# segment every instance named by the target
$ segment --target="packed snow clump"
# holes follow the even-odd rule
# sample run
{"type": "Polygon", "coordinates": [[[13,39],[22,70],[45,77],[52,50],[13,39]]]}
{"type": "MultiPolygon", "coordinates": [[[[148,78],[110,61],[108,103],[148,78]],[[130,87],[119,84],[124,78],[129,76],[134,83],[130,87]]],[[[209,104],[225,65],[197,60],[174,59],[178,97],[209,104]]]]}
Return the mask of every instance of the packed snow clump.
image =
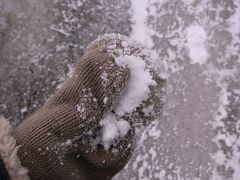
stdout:
{"type": "Polygon", "coordinates": [[[108,149],[110,146],[114,141],[114,139],[122,138],[127,134],[130,129],[130,125],[127,121],[123,120],[119,120],[117,116],[116,115],[112,113],[108,113],[101,121],[100,123],[102,127],[101,132],[101,141],[105,149],[108,149]]]}
{"type": "MultiPolygon", "coordinates": [[[[92,48],[96,47],[100,45],[106,47],[109,54],[111,54],[115,59],[116,64],[121,67],[127,67],[130,71],[130,78],[127,86],[120,99],[114,107],[112,112],[107,114],[100,122],[100,131],[98,128],[98,132],[93,132],[96,137],[92,139],[94,145],[100,144],[104,146],[105,149],[108,149],[112,144],[113,146],[116,139],[122,138],[126,135],[131,128],[130,123],[122,118],[125,115],[130,114],[140,107],[142,103],[148,99],[150,92],[150,86],[156,86],[157,84],[153,79],[151,72],[154,68],[154,60],[156,60],[156,54],[149,50],[144,48],[140,45],[124,36],[116,34],[108,34],[94,41],[88,48],[92,48]]],[[[107,77],[106,73],[102,77],[107,77]]]]}
{"type": "Polygon", "coordinates": [[[140,57],[125,55],[127,56],[121,56],[117,58],[116,59],[116,63],[120,66],[127,66],[130,70],[130,77],[128,85],[125,91],[120,100],[115,108],[115,111],[118,116],[122,116],[126,113],[130,113],[134,111],[142,102],[147,100],[148,99],[148,95],[150,92],[149,86],[157,85],[156,84],[156,83],[152,78],[148,69],[145,69],[146,65],[143,59],[139,58],[140,57]]]}

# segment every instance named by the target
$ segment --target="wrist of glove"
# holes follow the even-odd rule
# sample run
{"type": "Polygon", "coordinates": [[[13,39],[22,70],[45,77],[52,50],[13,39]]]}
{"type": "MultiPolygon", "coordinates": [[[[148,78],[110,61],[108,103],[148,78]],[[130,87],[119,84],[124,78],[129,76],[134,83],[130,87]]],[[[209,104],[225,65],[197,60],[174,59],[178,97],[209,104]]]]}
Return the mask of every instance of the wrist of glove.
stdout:
{"type": "MultiPolygon", "coordinates": [[[[135,131],[134,127],[141,126],[145,126],[151,122],[154,118],[162,109],[161,89],[165,82],[159,78],[151,68],[150,72],[157,85],[149,87],[150,90],[149,97],[131,112],[126,113],[118,117],[128,122],[131,127],[123,137],[114,140],[114,144],[107,149],[100,146],[94,147],[89,141],[92,139],[88,135],[90,131],[96,132],[103,127],[100,127],[101,121],[110,111],[114,113],[114,109],[125,90],[130,78],[131,74],[130,70],[128,66],[119,66],[114,59],[123,48],[118,45],[122,42],[122,36],[117,38],[117,46],[114,48],[119,51],[113,52],[109,51],[109,43],[116,43],[116,39],[104,39],[98,40],[92,43],[77,65],[74,74],[70,79],[66,81],[62,88],[47,101],[43,107],[39,109],[36,113],[27,119],[14,130],[9,131],[9,134],[14,134],[16,140],[12,139],[12,150],[9,156],[15,153],[16,159],[20,158],[21,166],[17,159],[21,172],[8,173],[13,177],[16,174],[22,173],[23,179],[28,179],[26,167],[27,168],[29,177],[35,179],[110,179],[125,166],[131,156],[135,140],[135,131]]],[[[141,50],[140,46],[127,53],[133,54],[141,50]]],[[[5,152],[0,145],[0,153],[5,152]]],[[[5,140],[0,139],[0,144],[5,140]]]]}

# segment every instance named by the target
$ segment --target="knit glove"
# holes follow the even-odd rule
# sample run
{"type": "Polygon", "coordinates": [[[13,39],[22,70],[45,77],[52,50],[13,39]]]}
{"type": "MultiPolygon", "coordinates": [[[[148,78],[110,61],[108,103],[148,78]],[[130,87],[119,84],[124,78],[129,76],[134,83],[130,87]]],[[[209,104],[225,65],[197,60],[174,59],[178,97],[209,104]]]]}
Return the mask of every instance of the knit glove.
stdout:
{"type": "MultiPolygon", "coordinates": [[[[98,175],[96,176],[100,179],[104,179],[104,173],[108,174],[109,179],[110,178],[119,171],[118,170],[123,168],[128,161],[132,154],[136,144],[137,140],[144,128],[152,122],[162,112],[164,99],[165,95],[165,86],[166,80],[160,78],[153,66],[151,53],[136,42],[130,41],[127,37],[120,35],[113,34],[109,34],[99,38],[93,42],[89,45],[88,50],[93,50],[99,47],[104,47],[107,51],[110,54],[116,59],[120,57],[125,58],[128,56],[132,56],[137,57],[143,60],[146,64],[145,70],[148,70],[155,84],[154,86],[149,86],[149,91],[148,98],[139,104],[134,110],[130,112],[126,112],[122,114],[118,114],[117,111],[118,102],[113,106],[109,117],[117,118],[117,120],[128,122],[130,125],[130,129],[127,134],[123,137],[119,137],[112,142],[110,146],[107,143],[107,148],[103,146],[106,145],[103,139],[104,131],[111,131],[111,126],[104,127],[104,125],[99,122],[98,126],[91,130],[91,132],[83,136],[81,140],[82,148],[79,148],[79,150],[89,162],[96,164],[95,158],[99,160],[97,163],[99,167],[111,167],[112,171],[105,172],[104,169],[89,169],[98,175]],[[118,164],[118,168],[112,168],[117,166],[118,164]],[[83,153],[87,151],[89,153],[83,153]]],[[[124,94],[123,93],[119,99],[123,98],[124,94]]],[[[136,61],[136,67],[139,62],[136,61]]],[[[130,76],[132,75],[130,71],[130,76]]]]}
{"type": "MultiPolygon", "coordinates": [[[[165,100],[165,91],[166,79],[161,78],[157,71],[161,71],[164,69],[156,69],[153,58],[156,58],[156,55],[151,51],[147,49],[141,45],[133,41],[126,37],[119,34],[108,34],[96,40],[89,45],[88,50],[94,49],[100,47],[105,47],[110,54],[116,58],[122,56],[123,58],[127,56],[133,56],[138,57],[143,60],[146,64],[145,70],[149,71],[153,81],[155,81],[155,85],[149,86],[150,91],[147,99],[142,102],[133,112],[129,113],[122,114],[120,118],[128,120],[131,125],[137,127],[145,127],[151,123],[161,113],[163,109],[163,104],[165,100]]],[[[156,59],[158,65],[162,60],[156,59]]],[[[140,62],[136,61],[136,65],[140,62]]]]}
{"type": "MultiPolygon", "coordinates": [[[[154,120],[157,115],[161,112],[163,103],[165,81],[159,78],[150,61],[151,57],[146,53],[144,48],[133,42],[126,42],[128,38],[120,35],[107,35],[93,42],[89,47],[77,65],[74,74],[70,79],[66,81],[62,88],[47,101],[43,107],[38,110],[35,114],[27,119],[15,129],[10,128],[3,131],[4,138],[2,138],[0,133],[0,152],[11,177],[16,177],[19,179],[28,179],[25,175],[27,172],[31,179],[38,180],[42,179],[63,180],[69,179],[71,180],[80,179],[87,180],[102,179],[100,180],[110,179],[124,167],[131,157],[136,141],[136,133],[138,128],[144,127],[154,120]],[[131,75],[130,70],[128,66],[119,66],[116,62],[116,58],[123,56],[131,56],[142,57],[146,64],[146,68],[150,73],[156,85],[149,86],[150,91],[147,98],[132,111],[119,115],[115,112],[116,108],[128,85],[131,75]],[[120,137],[114,140],[107,149],[101,141],[96,141],[101,135],[103,128],[104,128],[100,121],[110,114],[118,119],[129,123],[130,129],[120,137]],[[3,148],[1,148],[1,144],[11,147],[11,157],[18,156],[19,160],[15,161],[8,161],[9,153],[3,148]],[[15,139],[6,137],[13,133],[15,139]],[[17,148],[13,149],[16,143],[17,148]],[[14,171],[18,167],[18,172],[14,171]]],[[[0,120],[0,127],[7,127],[0,120]]],[[[105,131],[110,131],[112,130],[105,127],[105,131]]]]}
{"type": "Polygon", "coordinates": [[[45,105],[31,117],[27,119],[19,126],[15,130],[15,137],[17,141],[17,145],[21,146],[18,151],[18,155],[21,161],[23,166],[29,168],[29,174],[32,179],[55,179],[59,180],[74,179],[98,179],[97,175],[94,173],[94,169],[101,169],[102,173],[102,179],[107,179],[113,168],[114,172],[119,171],[119,165],[116,163],[109,166],[102,166],[98,159],[101,155],[99,153],[91,163],[83,155],[87,153],[84,147],[80,147],[78,142],[82,135],[87,133],[91,129],[97,126],[98,122],[102,119],[104,115],[116,102],[127,83],[129,76],[129,70],[126,68],[122,68],[116,65],[113,57],[108,54],[104,48],[100,47],[93,50],[87,51],[78,64],[73,75],[55,95],[47,101],[45,105]],[[108,73],[109,84],[105,85],[101,77],[103,73],[108,73]],[[103,101],[105,97],[109,98],[107,102],[103,101]],[[79,152],[79,148],[83,150],[81,155],[79,152]]]}

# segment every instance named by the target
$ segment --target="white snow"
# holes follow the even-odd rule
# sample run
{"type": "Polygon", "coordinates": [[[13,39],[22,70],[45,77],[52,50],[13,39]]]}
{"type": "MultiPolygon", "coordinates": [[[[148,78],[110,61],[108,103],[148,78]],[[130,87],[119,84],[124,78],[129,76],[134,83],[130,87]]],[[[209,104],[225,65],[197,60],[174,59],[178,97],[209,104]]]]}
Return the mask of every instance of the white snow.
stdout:
{"type": "Polygon", "coordinates": [[[111,113],[108,113],[103,120],[101,120],[100,124],[103,126],[102,131],[101,142],[102,140],[105,149],[107,149],[113,144],[114,140],[115,139],[122,138],[127,134],[130,129],[130,124],[126,121],[122,120],[118,120],[118,118],[115,114],[111,113]]]}
{"type": "Polygon", "coordinates": [[[49,28],[55,31],[60,33],[61,34],[65,35],[67,37],[71,35],[63,29],[60,29],[53,26],[52,26],[49,28]]]}
{"type": "Polygon", "coordinates": [[[23,114],[27,112],[28,111],[27,107],[25,107],[20,110],[21,114],[23,114]]]}
{"type": "MultiPolygon", "coordinates": [[[[144,60],[139,57],[126,55],[125,56],[121,55],[121,56],[115,58],[117,65],[121,67],[125,67],[127,66],[130,70],[130,77],[129,82],[124,92],[121,96],[119,101],[114,108],[114,112],[117,114],[109,113],[105,116],[103,120],[100,121],[102,128],[100,135],[100,141],[103,145],[106,150],[113,144],[115,139],[122,138],[127,134],[130,129],[130,124],[126,121],[119,118],[127,114],[131,114],[136,108],[140,106],[142,102],[146,100],[149,96],[150,91],[149,87],[157,84],[152,78],[144,60]]],[[[103,101],[106,103],[108,99],[105,97],[103,101]]]]}
{"type": "Polygon", "coordinates": [[[76,68],[69,64],[67,65],[68,69],[68,73],[67,74],[68,78],[72,77],[75,69],[76,68]]]}
{"type": "Polygon", "coordinates": [[[106,104],[108,100],[108,98],[106,96],[103,100],[103,103],[106,104]]]}
{"type": "Polygon", "coordinates": [[[122,96],[121,96],[120,100],[115,108],[115,111],[117,115],[122,116],[126,113],[130,113],[134,111],[143,101],[147,100],[148,96],[150,92],[149,86],[153,86],[157,84],[156,83],[152,78],[148,69],[146,69],[146,65],[144,61],[140,57],[130,56],[126,55],[128,56],[121,56],[117,58],[116,59],[116,63],[120,66],[127,66],[130,70],[130,77],[128,85],[126,90],[122,96]]]}
{"type": "Polygon", "coordinates": [[[207,62],[208,54],[207,49],[206,51],[205,45],[207,38],[207,36],[205,31],[202,26],[197,25],[193,25],[187,28],[187,37],[186,35],[187,41],[187,46],[189,50],[189,56],[191,59],[191,63],[194,64],[199,63],[197,64],[201,65],[207,62]]]}
{"type": "Polygon", "coordinates": [[[234,14],[228,19],[228,23],[229,25],[228,29],[230,33],[231,31],[231,34],[236,36],[238,37],[238,41],[239,43],[240,29],[240,19],[239,21],[240,17],[240,2],[239,0],[235,0],[234,3],[235,7],[236,6],[234,14]]]}
{"type": "Polygon", "coordinates": [[[100,77],[102,80],[102,84],[105,88],[109,82],[108,78],[108,74],[104,71],[101,75],[100,77]]]}
{"type": "MultiPolygon", "coordinates": [[[[102,126],[102,130],[100,139],[103,143],[105,149],[109,149],[110,145],[114,143],[114,139],[123,138],[127,134],[130,129],[130,125],[127,121],[118,119],[126,114],[131,114],[136,108],[140,106],[142,102],[146,100],[149,96],[150,91],[149,87],[157,84],[152,78],[150,74],[149,69],[147,69],[145,61],[139,57],[126,55],[125,56],[121,55],[121,56],[114,58],[118,66],[125,67],[127,66],[130,70],[130,77],[129,82],[126,88],[119,101],[114,108],[114,112],[117,114],[108,113],[100,123],[102,126]]],[[[104,100],[104,105],[107,101],[107,96],[104,100]]]]}
{"type": "Polygon", "coordinates": [[[131,36],[131,38],[139,42],[140,42],[148,47],[152,47],[153,45],[152,39],[151,39],[148,34],[147,36],[145,35],[150,33],[148,31],[149,29],[147,26],[147,18],[148,14],[147,11],[147,7],[148,1],[146,0],[139,2],[139,0],[132,0],[132,9],[133,13],[132,16],[133,22],[135,22],[131,36]]]}
{"type": "Polygon", "coordinates": [[[104,71],[101,76],[100,76],[103,81],[106,82],[108,81],[107,76],[108,78],[108,74],[104,71]]]}

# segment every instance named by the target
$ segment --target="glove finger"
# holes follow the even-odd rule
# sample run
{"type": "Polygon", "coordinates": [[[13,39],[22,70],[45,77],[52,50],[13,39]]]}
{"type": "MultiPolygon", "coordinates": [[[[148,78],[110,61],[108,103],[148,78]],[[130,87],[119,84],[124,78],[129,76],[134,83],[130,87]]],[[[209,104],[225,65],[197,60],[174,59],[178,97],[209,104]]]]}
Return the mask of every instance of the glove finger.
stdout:
{"type": "Polygon", "coordinates": [[[91,89],[93,96],[97,101],[99,105],[100,109],[105,111],[111,109],[111,106],[115,104],[121,93],[127,85],[129,78],[130,74],[129,69],[125,67],[121,67],[116,64],[114,58],[104,48],[100,47],[93,50],[89,51],[82,57],[80,62],[77,67],[75,75],[84,77],[83,84],[84,88],[91,89]]]}
{"type": "MultiPolygon", "coordinates": [[[[75,148],[72,154],[73,157],[78,157],[80,165],[82,161],[87,162],[86,165],[87,166],[86,171],[88,171],[88,174],[92,174],[93,175],[92,179],[106,179],[106,176],[110,177],[109,179],[118,172],[126,165],[130,158],[133,152],[133,148],[135,140],[134,137],[134,131],[130,130],[128,133],[125,137],[117,140],[108,149],[104,149],[104,147],[100,144],[94,144],[92,140],[94,140],[92,136],[90,137],[87,135],[83,137],[75,143],[77,144],[77,148],[75,148]]],[[[78,162],[76,159],[75,163],[78,164],[78,162]]]]}

